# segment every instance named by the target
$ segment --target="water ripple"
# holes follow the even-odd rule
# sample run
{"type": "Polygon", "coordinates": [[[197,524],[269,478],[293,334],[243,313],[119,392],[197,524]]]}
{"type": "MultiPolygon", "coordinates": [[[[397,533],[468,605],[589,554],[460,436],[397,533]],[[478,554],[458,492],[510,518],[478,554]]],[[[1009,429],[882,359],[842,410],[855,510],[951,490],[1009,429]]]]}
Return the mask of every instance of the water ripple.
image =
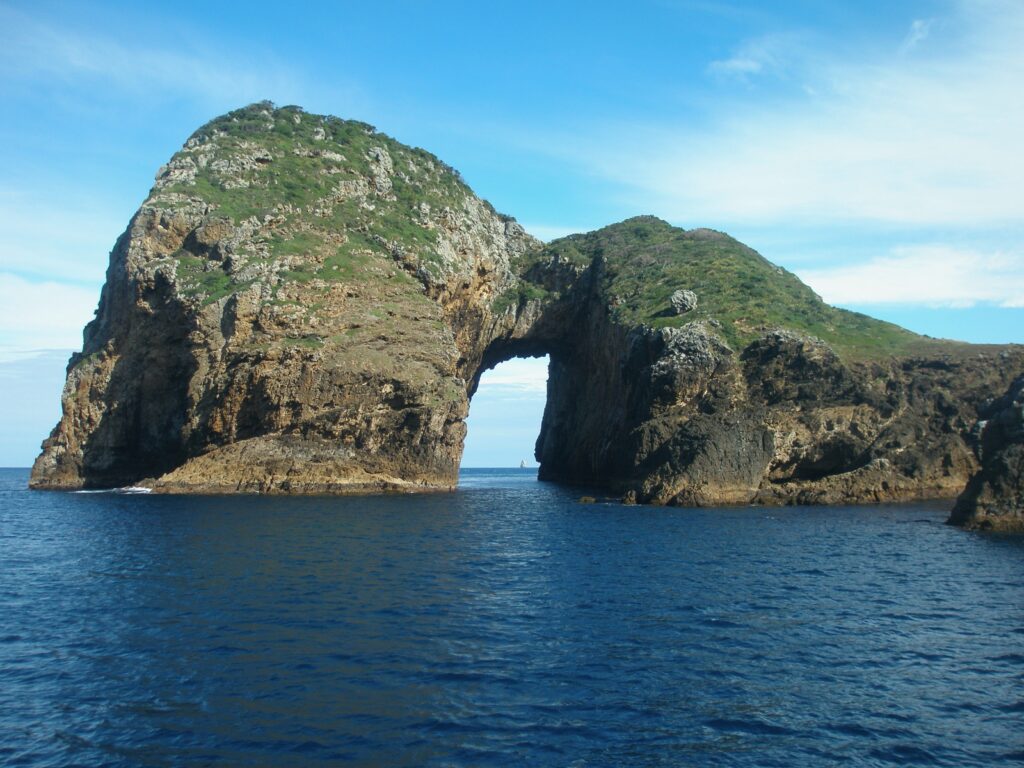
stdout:
{"type": "Polygon", "coordinates": [[[943,525],[943,505],[719,510],[649,509],[575,503],[580,492],[541,484],[524,472],[474,472],[456,495],[331,499],[183,498],[121,493],[73,494],[27,493],[25,472],[0,470],[0,763],[13,766],[346,765],[361,766],[636,766],[1003,765],[1024,762],[1024,580],[1024,541],[959,532],[943,525]]]}

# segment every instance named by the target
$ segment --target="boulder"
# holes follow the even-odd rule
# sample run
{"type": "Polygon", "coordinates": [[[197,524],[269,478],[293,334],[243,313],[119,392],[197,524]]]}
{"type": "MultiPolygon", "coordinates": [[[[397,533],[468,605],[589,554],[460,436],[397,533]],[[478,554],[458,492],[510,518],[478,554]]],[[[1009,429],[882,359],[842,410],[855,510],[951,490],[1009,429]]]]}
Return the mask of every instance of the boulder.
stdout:
{"type": "Polygon", "coordinates": [[[692,311],[697,307],[697,295],[691,290],[680,289],[673,292],[670,297],[671,304],[676,314],[682,315],[692,311]]]}

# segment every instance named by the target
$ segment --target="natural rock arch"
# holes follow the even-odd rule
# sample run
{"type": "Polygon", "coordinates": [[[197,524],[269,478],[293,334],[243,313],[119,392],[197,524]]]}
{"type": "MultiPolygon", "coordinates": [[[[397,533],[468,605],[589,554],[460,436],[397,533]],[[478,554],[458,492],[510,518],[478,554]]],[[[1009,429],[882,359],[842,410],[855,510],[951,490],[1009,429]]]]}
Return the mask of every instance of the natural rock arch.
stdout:
{"type": "Polygon", "coordinates": [[[113,250],[97,316],[86,329],[83,350],[70,361],[62,417],[33,468],[31,484],[40,488],[103,487],[143,483],[162,491],[307,493],[451,488],[456,482],[470,399],[485,368],[516,355],[551,355],[548,401],[536,450],[542,478],[602,486],[628,500],[665,504],[820,503],[954,496],[977,465],[970,444],[977,403],[999,394],[1024,365],[1020,347],[981,347],[930,340],[870,318],[828,307],[795,277],[721,232],[679,229],[644,216],[544,245],[474,195],[453,170],[428,153],[402,145],[366,125],[258,103],[203,126],[159,173],[155,186],[113,250]]]}

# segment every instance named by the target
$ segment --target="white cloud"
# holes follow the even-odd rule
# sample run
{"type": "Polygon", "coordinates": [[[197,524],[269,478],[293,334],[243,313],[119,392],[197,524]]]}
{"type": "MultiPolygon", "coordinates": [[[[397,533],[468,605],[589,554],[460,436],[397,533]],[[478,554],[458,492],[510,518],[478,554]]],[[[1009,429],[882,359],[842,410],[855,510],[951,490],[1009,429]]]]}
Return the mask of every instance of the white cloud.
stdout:
{"type": "Polygon", "coordinates": [[[708,68],[712,73],[736,76],[743,76],[760,73],[766,65],[764,58],[745,55],[739,55],[728,59],[713,61],[708,68]]]}
{"type": "Polygon", "coordinates": [[[921,43],[928,38],[935,20],[933,19],[914,19],[900,49],[902,53],[909,53],[921,43]]]}
{"type": "Polygon", "coordinates": [[[99,297],[98,290],[56,282],[33,282],[12,274],[0,272],[0,352],[9,357],[13,352],[46,349],[82,349],[82,328],[93,316],[99,297]]]}
{"type": "Polygon", "coordinates": [[[726,59],[712,61],[707,68],[708,72],[713,75],[747,80],[750,76],[782,71],[799,46],[796,35],[768,35],[751,40],[741,45],[733,55],[726,59]]]}
{"type": "MultiPolygon", "coordinates": [[[[614,125],[589,141],[578,139],[559,143],[577,161],[632,190],[635,206],[677,221],[698,221],[720,226],[844,222],[910,226],[987,226],[1019,223],[1024,217],[1024,101],[1018,97],[1024,76],[1024,3],[964,1],[957,15],[941,26],[949,34],[940,51],[925,59],[892,53],[867,59],[864,50],[844,56],[823,46],[803,48],[788,75],[803,86],[803,94],[767,99],[719,100],[697,129],[685,124],[614,125]]],[[[741,54],[718,67],[740,73],[764,70],[771,57],[741,54]]],[[[915,36],[920,40],[926,27],[920,25],[915,36]]]]}
{"type": "Polygon", "coordinates": [[[81,349],[82,329],[91,318],[98,302],[108,254],[124,225],[111,210],[87,199],[68,197],[63,190],[49,200],[14,190],[0,188],[0,352],[0,361],[19,359],[28,351],[35,353],[48,349],[81,349]]]}
{"type": "Polygon", "coordinates": [[[516,358],[503,363],[494,368],[483,373],[477,392],[479,394],[486,390],[487,395],[492,397],[515,398],[545,394],[548,371],[548,358],[516,358]]]}
{"type": "Polygon", "coordinates": [[[941,245],[924,245],[894,249],[890,256],[870,260],[864,263],[821,269],[800,270],[799,276],[829,303],[850,305],[891,304],[920,304],[932,306],[967,307],[980,303],[993,303],[1006,307],[1024,307],[1024,254],[986,253],[956,249],[941,245]]]}
{"type": "Polygon", "coordinates": [[[299,82],[285,66],[266,54],[255,60],[245,60],[230,51],[215,46],[192,35],[174,35],[175,30],[155,20],[150,29],[127,43],[123,38],[91,32],[87,33],[46,23],[14,9],[0,7],[0,70],[8,77],[44,78],[62,82],[102,81],[106,87],[114,87],[139,97],[157,95],[166,100],[169,94],[186,94],[235,103],[266,98],[271,94],[294,92],[299,82]],[[174,46],[166,45],[160,34],[173,36],[174,46]]]}

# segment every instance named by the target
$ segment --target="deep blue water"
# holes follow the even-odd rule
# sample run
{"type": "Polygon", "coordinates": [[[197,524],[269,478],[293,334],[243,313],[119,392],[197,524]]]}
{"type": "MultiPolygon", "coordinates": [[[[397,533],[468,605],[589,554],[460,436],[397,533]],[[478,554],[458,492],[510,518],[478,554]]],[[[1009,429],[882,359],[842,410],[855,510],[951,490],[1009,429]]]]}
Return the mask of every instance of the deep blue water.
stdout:
{"type": "Polygon", "coordinates": [[[536,482],[531,472],[469,469],[457,494],[347,498],[215,498],[27,492],[25,470],[1,470],[0,475],[0,764],[59,766],[301,766],[344,763],[355,766],[650,766],[991,765],[1024,763],[1024,540],[967,533],[944,526],[945,506],[688,510],[578,504],[576,491],[536,482]]]}

